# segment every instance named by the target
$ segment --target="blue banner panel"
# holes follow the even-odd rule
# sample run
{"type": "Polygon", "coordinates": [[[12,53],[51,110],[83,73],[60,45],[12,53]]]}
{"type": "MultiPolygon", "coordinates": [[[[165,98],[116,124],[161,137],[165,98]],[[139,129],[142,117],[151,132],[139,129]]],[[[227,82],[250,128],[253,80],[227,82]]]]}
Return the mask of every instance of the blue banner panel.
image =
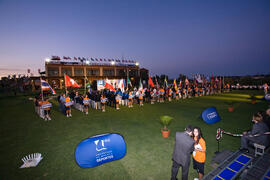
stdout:
{"type": "Polygon", "coordinates": [[[117,134],[104,134],[102,135],[94,136],[84,140],[77,145],[75,152],[75,159],[78,165],[83,168],[90,168],[98,166],[102,164],[120,159],[124,157],[126,153],[126,144],[123,137],[121,135],[117,134]]]}
{"type": "Polygon", "coordinates": [[[221,120],[220,116],[219,116],[217,111],[215,107],[211,107],[206,109],[202,112],[201,116],[204,121],[208,124],[213,124],[221,120]]]}

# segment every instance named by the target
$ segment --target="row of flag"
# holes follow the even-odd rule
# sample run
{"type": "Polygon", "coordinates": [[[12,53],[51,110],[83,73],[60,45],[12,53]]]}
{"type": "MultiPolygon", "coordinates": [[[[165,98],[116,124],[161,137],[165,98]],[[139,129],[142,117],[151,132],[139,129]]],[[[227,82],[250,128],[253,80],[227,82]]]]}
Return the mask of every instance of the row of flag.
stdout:
{"type": "MultiPolygon", "coordinates": [[[[65,74],[64,76],[65,82],[65,86],[68,87],[80,87],[80,86],[76,81],[65,74]]],[[[43,80],[41,80],[41,89],[44,91],[50,90],[53,93],[51,94],[56,94],[55,92],[47,82],[43,80]]],[[[105,85],[104,87],[112,91],[116,91],[114,87],[109,82],[105,81],[105,85]]],[[[118,88],[120,88],[123,92],[124,88],[124,81],[123,79],[119,81],[118,88]]],[[[149,75],[148,84],[148,85],[152,87],[153,89],[155,86],[155,85],[152,80],[150,76],[149,75]]],[[[197,76],[195,79],[195,83],[196,81],[199,83],[203,83],[203,81],[200,76],[197,76]]],[[[176,79],[174,79],[173,85],[175,89],[178,89],[176,79]]],[[[143,85],[140,78],[139,86],[139,90],[141,90],[143,89],[143,85]]],[[[168,83],[166,78],[165,77],[164,82],[165,87],[168,87],[168,83]]],[[[129,78],[127,80],[127,85],[130,85],[132,88],[132,84],[129,78]]],[[[186,77],[185,82],[186,83],[184,84],[189,85],[189,81],[186,77]]],[[[216,76],[216,82],[221,82],[221,77],[219,80],[216,76]]],[[[156,85],[158,89],[159,87],[159,85],[156,78],[156,85]]],[[[181,87],[182,83],[182,81],[179,82],[179,87],[181,87]]],[[[211,77],[211,81],[214,81],[213,77],[212,79],[211,77]]]]}
{"type": "MultiPolygon", "coordinates": [[[[221,84],[223,79],[223,85],[224,83],[224,76],[222,80],[222,77],[216,77],[212,76],[210,82],[210,78],[205,78],[205,77],[198,74],[194,76],[194,85],[198,85],[196,84],[199,83],[203,84],[209,82],[212,84],[218,83],[221,84]]],[[[151,88],[155,87],[155,85],[152,80],[150,76],[149,75],[148,84],[151,88]]],[[[167,87],[168,87],[168,83],[166,77],[164,80],[164,86],[167,87]]],[[[177,86],[176,79],[174,79],[173,86],[174,86],[176,90],[177,88],[177,86]]],[[[189,81],[186,77],[185,81],[185,85],[188,86],[190,82],[189,81]]],[[[157,78],[155,78],[157,88],[159,88],[159,84],[158,83],[157,78]]],[[[182,81],[180,79],[179,83],[179,87],[183,86],[182,85],[182,81]]]]}
{"type": "MultiPolygon", "coordinates": [[[[65,86],[68,87],[80,87],[76,81],[68,76],[68,75],[65,74],[64,78],[65,80],[65,86]]],[[[41,90],[44,91],[51,91],[51,93],[55,95],[56,93],[53,88],[49,85],[49,83],[44,80],[41,79],[41,90]]]]}
{"type": "MultiPolygon", "coordinates": [[[[103,58],[105,59],[99,58],[100,59],[96,58],[92,58],[88,59],[90,58],[80,57],[73,57],[73,60],[79,60],[84,61],[89,60],[93,61],[108,62],[106,61],[111,62],[115,62],[130,63],[136,63],[136,61],[132,60],[127,60],[111,59],[107,59],[103,58]]],[[[53,56],[52,55],[51,60],[61,60],[60,56],[53,56]]],[[[68,60],[72,60],[72,58],[67,56],[63,56],[63,58],[61,59],[68,60]]]]}

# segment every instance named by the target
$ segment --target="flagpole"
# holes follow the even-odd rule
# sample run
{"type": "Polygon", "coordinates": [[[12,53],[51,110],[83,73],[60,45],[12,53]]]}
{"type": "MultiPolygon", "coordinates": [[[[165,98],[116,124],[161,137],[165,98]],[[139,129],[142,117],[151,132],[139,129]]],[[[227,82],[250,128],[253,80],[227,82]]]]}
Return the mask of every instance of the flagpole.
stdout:
{"type": "Polygon", "coordinates": [[[84,94],[86,94],[86,77],[85,75],[84,82],[84,94]]]}
{"type": "Polygon", "coordinates": [[[64,78],[65,88],[65,93],[67,97],[67,88],[66,83],[65,72],[64,74],[64,78]]]}
{"type": "Polygon", "coordinates": [[[41,89],[42,101],[44,101],[43,94],[42,86],[41,77],[40,78],[40,87],[41,89]]]}

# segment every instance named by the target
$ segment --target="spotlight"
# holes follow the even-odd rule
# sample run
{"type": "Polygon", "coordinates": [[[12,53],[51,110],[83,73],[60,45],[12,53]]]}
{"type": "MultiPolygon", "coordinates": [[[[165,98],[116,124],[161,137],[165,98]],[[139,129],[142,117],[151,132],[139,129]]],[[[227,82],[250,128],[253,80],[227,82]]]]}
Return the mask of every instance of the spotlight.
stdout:
{"type": "Polygon", "coordinates": [[[46,62],[50,62],[52,60],[50,58],[46,58],[45,60],[46,62]]]}

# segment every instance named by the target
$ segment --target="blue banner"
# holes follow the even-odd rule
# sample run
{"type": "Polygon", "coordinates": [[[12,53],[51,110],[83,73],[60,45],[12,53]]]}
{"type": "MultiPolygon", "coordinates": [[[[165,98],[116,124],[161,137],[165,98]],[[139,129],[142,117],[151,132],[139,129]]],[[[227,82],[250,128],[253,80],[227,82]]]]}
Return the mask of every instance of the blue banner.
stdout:
{"type": "Polygon", "coordinates": [[[204,121],[208,124],[213,124],[221,120],[220,116],[219,116],[217,111],[215,107],[211,107],[206,109],[202,112],[201,116],[204,121]]]}
{"type": "Polygon", "coordinates": [[[90,168],[98,166],[108,162],[114,161],[120,159],[124,157],[126,153],[126,144],[122,136],[118,134],[104,134],[102,135],[94,136],[84,140],[81,142],[79,144],[76,148],[75,153],[75,159],[78,165],[83,168],[90,168]]]}
{"type": "Polygon", "coordinates": [[[74,102],[72,101],[68,101],[70,102],[66,102],[65,105],[65,106],[69,106],[73,105],[74,102]]]}
{"type": "Polygon", "coordinates": [[[51,108],[52,106],[52,104],[50,103],[48,104],[44,104],[40,106],[40,110],[41,109],[51,108]]]}

